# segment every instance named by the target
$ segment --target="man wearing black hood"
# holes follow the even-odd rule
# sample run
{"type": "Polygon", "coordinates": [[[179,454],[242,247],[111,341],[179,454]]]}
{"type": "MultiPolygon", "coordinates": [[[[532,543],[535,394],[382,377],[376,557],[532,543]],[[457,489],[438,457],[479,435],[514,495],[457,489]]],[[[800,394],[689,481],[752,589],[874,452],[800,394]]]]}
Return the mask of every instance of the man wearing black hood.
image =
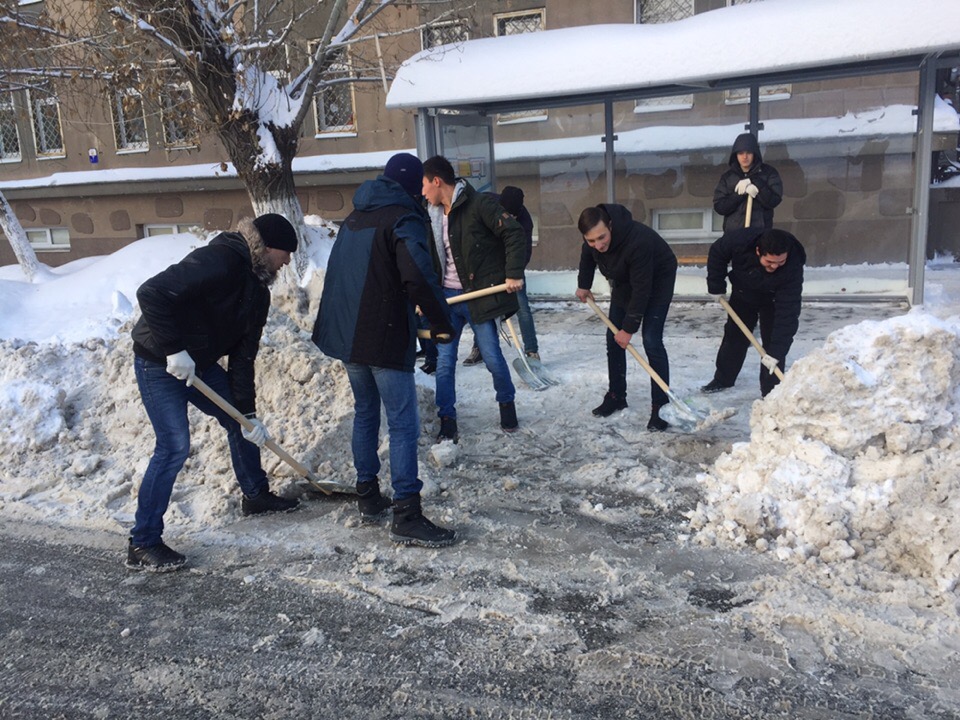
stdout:
{"type": "MultiPolygon", "coordinates": [[[[774,369],[778,367],[784,370],[786,357],[798,329],[803,281],[803,271],[806,258],[803,246],[791,233],[781,230],[749,227],[726,233],[712,245],[708,255],[707,274],[708,292],[717,299],[726,294],[726,280],[729,275],[732,288],[729,304],[751,332],[759,320],[762,346],[765,352],[761,359],[760,378],[761,393],[765,397],[779,382],[774,369]]],[[[733,386],[744,362],[750,342],[732,319],[728,317],[717,359],[714,380],[701,388],[704,393],[718,392],[733,386]]]]}
{"type": "Polygon", "coordinates": [[[781,178],[776,169],[764,163],[756,136],[744,132],[735,139],[729,159],[729,168],[721,177],[714,192],[714,207],[717,213],[724,216],[723,232],[747,226],[766,228],[772,227],[774,210],[782,201],[783,189],[781,178]],[[750,221],[746,222],[747,197],[754,198],[750,221]]]}
{"type": "Polygon", "coordinates": [[[300,502],[270,493],[259,450],[270,437],[261,421],[257,420],[254,364],[271,300],[269,286],[297,248],[297,232],[285,217],[269,213],[253,219],[244,218],[235,233],[224,232],[177,263],[143,283],[136,293],[143,315],[132,330],[135,373],[140,393],[156,436],[156,446],[140,485],[135,522],[128,545],[127,568],[157,571],[177,570],[187,559],[162,543],[163,520],[176,478],[190,451],[190,434],[187,413],[188,402],[215,419],[226,429],[233,468],[242,491],[241,508],[244,516],[295,509],[300,502]],[[198,377],[250,419],[254,427],[245,429],[191,385],[198,377]],[[228,359],[228,370],[217,362],[225,355],[228,359]]]}
{"type": "MultiPolygon", "coordinates": [[[[663,339],[665,320],[673,295],[678,263],[676,257],[664,239],[651,228],[633,219],[629,210],[620,204],[604,204],[584,209],[577,225],[584,238],[579,267],[577,297],[583,302],[594,297],[591,291],[595,270],[599,269],[611,286],[610,320],[621,330],[615,335],[608,330],[606,335],[609,387],[601,405],[591,411],[595,416],[604,417],[626,408],[626,349],[633,334],[642,328],[642,343],[651,367],[669,384],[669,362],[663,339]]],[[[660,408],[668,402],[667,394],[651,379],[652,412],[647,428],[653,431],[664,431],[669,424],[658,416],[660,408]]]]}

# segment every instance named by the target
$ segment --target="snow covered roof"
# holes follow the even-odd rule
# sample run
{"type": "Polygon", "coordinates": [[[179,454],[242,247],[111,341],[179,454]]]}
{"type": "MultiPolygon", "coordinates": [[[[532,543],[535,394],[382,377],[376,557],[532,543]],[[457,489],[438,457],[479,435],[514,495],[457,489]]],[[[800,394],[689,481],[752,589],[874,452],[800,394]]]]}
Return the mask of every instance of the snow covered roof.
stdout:
{"type": "Polygon", "coordinates": [[[390,108],[509,106],[536,99],[565,99],[569,105],[626,92],[667,94],[748,84],[746,80],[767,81],[811,71],[903,61],[914,62],[927,54],[960,50],[960,2],[952,0],[768,0],[710,11],[679,21],[656,25],[612,24],[556,29],[535,33],[474,40],[425,50],[402,63],[385,102],[390,108]]]}

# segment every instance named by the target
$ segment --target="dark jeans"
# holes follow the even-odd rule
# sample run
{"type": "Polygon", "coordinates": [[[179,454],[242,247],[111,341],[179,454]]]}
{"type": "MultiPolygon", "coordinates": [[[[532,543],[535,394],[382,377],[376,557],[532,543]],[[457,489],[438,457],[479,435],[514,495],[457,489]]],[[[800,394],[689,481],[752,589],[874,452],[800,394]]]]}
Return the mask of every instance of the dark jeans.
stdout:
{"type": "MultiPolygon", "coordinates": [[[[655,372],[669,385],[669,360],[663,341],[664,326],[669,307],[669,301],[662,304],[649,304],[643,318],[640,330],[646,359],[655,372]]],[[[627,386],[626,381],[626,351],[614,342],[614,334],[608,330],[606,334],[606,341],[609,383],[609,391],[618,397],[625,398],[627,386]]],[[[651,404],[658,407],[668,403],[668,396],[651,377],[651,404]]],[[[611,303],[609,314],[610,321],[620,329],[627,309],[622,305],[611,303]]]]}
{"type": "MultiPolygon", "coordinates": [[[[724,327],[724,334],[716,359],[716,370],[714,379],[724,386],[733,386],[741,370],[751,342],[729,316],[724,327]]],[[[774,319],[775,306],[772,302],[759,304],[746,301],[734,291],[729,300],[731,307],[752,332],[759,321],[762,346],[766,349],[770,343],[774,319]]],[[[762,396],[766,396],[780,382],[776,374],[768,372],[761,363],[759,374],[759,379],[762,396]]],[[[784,352],[767,352],[777,358],[781,370],[785,370],[785,358],[789,349],[789,345],[784,352]]]]}
{"type": "MultiPolygon", "coordinates": [[[[425,364],[431,364],[436,366],[437,362],[438,354],[436,343],[430,339],[418,338],[419,344],[424,353],[424,358],[425,364]]],[[[430,324],[424,315],[417,315],[418,328],[429,330],[430,324]]]]}
{"type": "MultiPolygon", "coordinates": [[[[516,293],[519,305],[519,309],[516,315],[520,329],[520,333],[523,344],[523,349],[525,353],[539,353],[538,343],[532,310],[531,311],[525,283],[523,288],[516,293]]],[[[478,345],[476,338],[474,340],[473,347],[477,349],[478,345]]]]}
{"type": "MultiPolygon", "coordinates": [[[[239,484],[244,494],[253,497],[268,489],[268,480],[262,468],[259,447],[243,439],[240,425],[196,389],[166,372],[165,366],[135,357],[134,368],[140,394],[156,436],[156,446],[139,489],[137,510],[131,536],[134,546],[151,546],[160,543],[163,530],[163,516],[168,506],[175,480],[189,453],[190,441],[187,408],[188,402],[215,419],[226,429],[233,467],[239,484]]],[[[196,375],[231,404],[232,398],[226,371],[216,364],[196,375]]]]}

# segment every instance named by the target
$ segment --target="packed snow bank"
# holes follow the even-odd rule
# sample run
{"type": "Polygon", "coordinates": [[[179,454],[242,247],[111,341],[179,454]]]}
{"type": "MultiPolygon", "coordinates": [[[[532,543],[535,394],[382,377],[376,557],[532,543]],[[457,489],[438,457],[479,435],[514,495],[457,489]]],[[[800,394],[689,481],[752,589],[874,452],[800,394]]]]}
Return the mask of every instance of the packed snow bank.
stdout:
{"type": "Polygon", "coordinates": [[[751,438],[718,458],[711,471],[698,476],[706,498],[689,517],[701,543],[727,540],[774,552],[780,559],[836,563],[857,557],[875,567],[909,577],[933,579],[943,593],[953,591],[960,576],[960,439],[956,419],[960,414],[960,317],[943,320],[919,311],[880,322],[867,321],[831,333],[823,347],[798,360],[788,372],[784,383],[764,401],[755,403],[751,416],[751,438]]]}

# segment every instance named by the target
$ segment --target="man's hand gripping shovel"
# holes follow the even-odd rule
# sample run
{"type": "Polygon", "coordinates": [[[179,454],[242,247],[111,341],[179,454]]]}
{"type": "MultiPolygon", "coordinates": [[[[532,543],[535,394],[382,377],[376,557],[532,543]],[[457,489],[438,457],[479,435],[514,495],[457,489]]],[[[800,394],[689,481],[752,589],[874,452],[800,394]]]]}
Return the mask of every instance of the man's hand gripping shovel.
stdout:
{"type": "MultiPolygon", "coordinates": [[[[290,455],[272,439],[268,439],[264,444],[309,483],[315,489],[328,495],[335,493],[348,494],[356,494],[355,487],[322,480],[306,467],[290,455]]],[[[245,429],[249,430],[254,426],[249,419],[200,379],[195,377],[192,382],[193,386],[235,420],[245,429]]]]}

